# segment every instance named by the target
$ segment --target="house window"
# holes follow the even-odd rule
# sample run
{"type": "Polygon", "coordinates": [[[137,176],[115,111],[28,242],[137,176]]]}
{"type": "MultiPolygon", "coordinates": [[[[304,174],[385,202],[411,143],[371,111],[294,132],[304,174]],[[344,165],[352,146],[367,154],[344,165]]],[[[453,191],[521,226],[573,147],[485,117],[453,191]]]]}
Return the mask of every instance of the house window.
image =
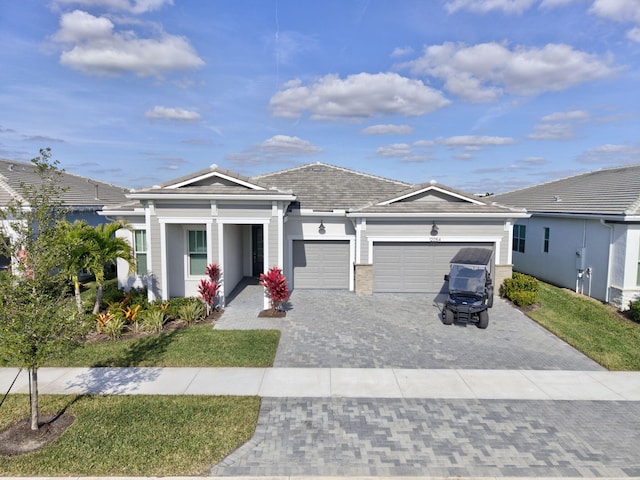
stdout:
{"type": "Polygon", "coordinates": [[[512,250],[517,252],[524,253],[525,249],[526,225],[514,225],[513,230],[513,245],[512,250]]]}
{"type": "Polygon", "coordinates": [[[200,230],[190,230],[188,233],[189,241],[188,239],[189,275],[204,275],[207,262],[206,231],[200,230]]]}
{"type": "Polygon", "coordinates": [[[147,251],[146,230],[134,230],[134,254],[136,261],[136,273],[139,275],[145,275],[148,273],[147,266],[147,251]]]}
{"type": "Polygon", "coordinates": [[[549,250],[549,240],[550,228],[548,227],[544,227],[543,252],[548,254],[549,250]]]}

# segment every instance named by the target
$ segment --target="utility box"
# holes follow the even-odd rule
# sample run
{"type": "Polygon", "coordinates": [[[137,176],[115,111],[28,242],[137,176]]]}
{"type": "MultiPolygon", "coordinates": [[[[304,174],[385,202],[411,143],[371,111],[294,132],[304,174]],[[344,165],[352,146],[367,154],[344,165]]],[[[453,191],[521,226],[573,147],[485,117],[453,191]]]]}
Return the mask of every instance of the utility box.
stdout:
{"type": "Polygon", "coordinates": [[[584,247],[579,247],[576,251],[576,269],[579,270],[585,270],[586,268],[586,248],[584,247]]]}

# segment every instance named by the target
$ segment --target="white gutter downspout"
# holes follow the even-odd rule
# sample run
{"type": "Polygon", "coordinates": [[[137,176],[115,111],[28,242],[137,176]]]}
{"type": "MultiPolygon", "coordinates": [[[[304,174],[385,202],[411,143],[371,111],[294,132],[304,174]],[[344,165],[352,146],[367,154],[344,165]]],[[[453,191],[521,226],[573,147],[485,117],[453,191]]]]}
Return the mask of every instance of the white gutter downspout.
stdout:
{"type": "Polygon", "coordinates": [[[605,297],[605,303],[609,303],[610,289],[610,283],[612,263],[613,251],[613,243],[614,229],[614,225],[606,224],[604,219],[600,219],[600,223],[604,226],[610,229],[610,234],[609,247],[607,267],[606,286],[605,297]]]}

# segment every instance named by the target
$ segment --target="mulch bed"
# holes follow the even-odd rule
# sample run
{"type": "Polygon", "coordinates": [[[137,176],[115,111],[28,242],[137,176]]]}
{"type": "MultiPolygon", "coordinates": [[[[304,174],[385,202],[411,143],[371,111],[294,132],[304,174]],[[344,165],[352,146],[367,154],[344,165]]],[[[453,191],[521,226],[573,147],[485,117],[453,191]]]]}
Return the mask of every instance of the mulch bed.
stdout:
{"type": "Polygon", "coordinates": [[[282,318],[286,317],[286,313],[287,312],[279,310],[267,309],[260,312],[259,311],[258,317],[265,318],[282,318]]]}
{"type": "MultiPolygon", "coordinates": [[[[155,332],[136,331],[127,326],[120,337],[117,340],[142,338],[158,334],[155,332]]],[[[185,322],[179,319],[171,319],[165,323],[161,332],[159,333],[169,333],[183,328],[187,326],[185,322]]],[[[92,330],[86,336],[84,340],[87,343],[103,342],[112,340],[106,333],[102,333],[92,330]]],[[[225,310],[213,310],[211,314],[195,324],[214,324],[220,317],[225,310]]]]}
{"type": "Polygon", "coordinates": [[[75,421],[75,417],[67,413],[60,415],[40,415],[39,430],[31,430],[31,419],[27,418],[19,421],[0,432],[0,455],[11,456],[23,454],[31,452],[43,447],[57,438],[75,421]]]}

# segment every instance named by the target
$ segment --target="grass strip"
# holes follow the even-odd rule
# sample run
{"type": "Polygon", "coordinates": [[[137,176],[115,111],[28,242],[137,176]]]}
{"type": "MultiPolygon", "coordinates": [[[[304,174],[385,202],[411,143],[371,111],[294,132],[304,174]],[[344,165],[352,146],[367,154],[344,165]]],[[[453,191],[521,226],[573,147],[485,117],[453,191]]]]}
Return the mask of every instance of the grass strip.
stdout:
{"type": "Polygon", "coordinates": [[[46,366],[65,367],[155,367],[159,366],[176,367],[272,367],[280,336],[280,332],[276,330],[245,330],[239,331],[213,330],[210,325],[195,325],[170,332],[162,333],[142,338],[79,344],[73,349],[61,357],[49,359],[46,366]]]}
{"type": "MultiPolygon", "coordinates": [[[[0,476],[134,476],[203,475],[213,465],[251,438],[257,422],[260,403],[259,397],[184,396],[68,396],[40,395],[42,412],[56,413],[64,409],[76,417],[75,422],[56,440],[38,451],[17,456],[0,456],[0,476]]],[[[24,395],[10,395],[0,411],[0,430],[29,415],[29,397],[24,395]]]]}
{"type": "Polygon", "coordinates": [[[527,312],[528,316],[566,342],[609,370],[640,370],[640,325],[624,317],[615,308],[598,301],[579,296],[569,291],[541,282],[538,298],[540,307],[527,312]]]}

